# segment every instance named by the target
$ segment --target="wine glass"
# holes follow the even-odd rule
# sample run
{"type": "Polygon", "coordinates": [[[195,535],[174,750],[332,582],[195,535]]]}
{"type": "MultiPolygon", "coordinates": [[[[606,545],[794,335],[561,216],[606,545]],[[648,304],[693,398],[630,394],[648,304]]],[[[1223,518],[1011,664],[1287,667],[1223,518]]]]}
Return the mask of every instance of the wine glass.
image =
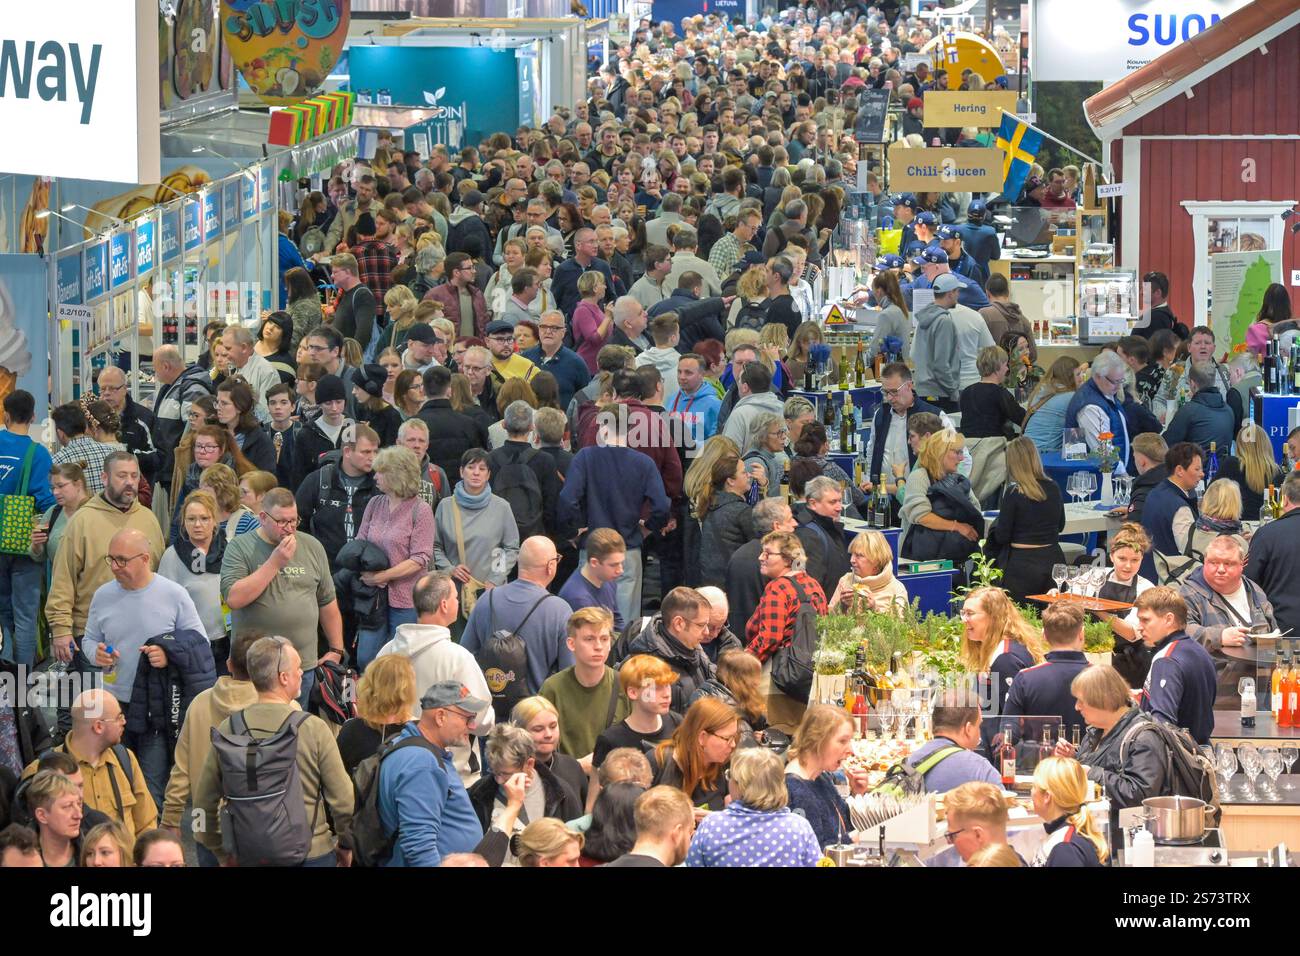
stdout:
{"type": "Polygon", "coordinates": [[[1263,768],[1271,784],[1266,791],[1266,799],[1272,802],[1279,802],[1281,797],[1277,787],[1277,781],[1283,769],[1283,762],[1278,748],[1270,746],[1259,749],[1263,768]]]}
{"type": "Polygon", "coordinates": [[[1075,472],[1069,476],[1067,483],[1067,491],[1074,500],[1076,504],[1081,497],[1082,493],[1082,472],[1075,472]]]}
{"type": "Polygon", "coordinates": [[[894,715],[894,709],[892,704],[888,699],[883,699],[876,709],[880,739],[884,740],[888,739],[894,715]]]}
{"type": "Polygon", "coordinates": [[[1068,578],[1068,589],[1070,593],[1077,594],[1081,593],[1081,585],[1079,579],[1083,570],[1077,566],[1072,566],[1068,568],[1067,580],[1068,578]]]}
{"type": "Polygon", "coordinates": [[[1058,592],[1060,592],[1063,587],[1068,575],[1068,569],[1066,565],[1062,563],[1058,563],[1053,565],[1051,576],[1056,583],[1058,592]]]}
{"type": "MultiPolygon", "coordinates": [[[[1289,745],[1280,748],[1280,754],[1285,766],[1287,775],[1290,775],[1292,766],[1300,755],[1300,749],[1295,746],[1289,745]]],[[[1295,790],[1296,786],[1289,782],[1282,786],[1282,790],[1295,790]]]]}
{"type": "Polygon", "coordinates": [[[1243,772],[1246,776],[1248,781],[1248,788],[1244,798],[1249,801],[1257,801],[1258,797],[1255,788],[1255,782],[1263,768],[1263,763],[1259,751],[1252,745],[1247,744],[1240,747],[1238,751],[1238,758],[1243,772]]]}
{"type": "Polygon", "coordinates": [[[1084,474],[1084,496],[1085,500],[1090,500],[1099,487],[1098,475],[1094,473],[1089,472],[1084,474]]]}
{"type": "Polygon", "coordinates": [[[1238,769],[1238,760],[1232,745],[1220,743],[1215,745],[1216,764],[1223,781],[1224,794],[1230,793],[1231,788],[1231,782],[1238,769]]]}

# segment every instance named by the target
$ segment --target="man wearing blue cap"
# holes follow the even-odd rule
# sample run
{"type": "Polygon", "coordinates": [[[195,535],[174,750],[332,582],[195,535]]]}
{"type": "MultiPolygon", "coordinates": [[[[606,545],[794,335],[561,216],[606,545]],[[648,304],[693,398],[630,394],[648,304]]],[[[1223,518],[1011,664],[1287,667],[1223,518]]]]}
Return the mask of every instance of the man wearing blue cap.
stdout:
{"type": "Polygon", "coordinates": [[[473,697],[465,686],[454,680],[435,683],[427,689],[420,700],[421,714],[419,720],[408,722],[389,745],[379,770],[379,814],[385,833],[396,838],[391,857],[385,865],[392,867],[434,867],[448,854],[472,852],[484,835],[452,757],[450,746],[466,744],[479,716],[492,702],[473,697]]]}
{"type": "Polygon", "coordinates": [[[895,227],[902,229],[899,247],[901,253],[906,254],[909,245],[917,240],[915,229],[913,223],[916,214],[917,202],[915,196],[910,193],[903,193],[894,198],[894,213],[895,227]]]}
{"type": "Polygon", "coordinates": [[[971,280],[983,288],[987,283],[989,276],[987,268],[983,267],[965,250],[961,235],[956,227],[944,224],[936,230],[936,238],[940,247],[947,256],[950,271],[971,280]]]}
{"type": "Polygon", "coordinates": [[[940,222],[939,217],[934,213],[926,210],[918,213],[913,222],[913,226],[917,239],[923,248],[932,244],[935,237],[935,231],[940,222]]]}
{"type": "Polygon", "coordinates": [[[973,200],[968,208],[968,222],[956,227],[962,241],[963,247],[988,274],[989,270],[988,263],[992,260],[1000,259],[1000,243],[996,230],[987,223],[988,215],[987,203],[983,200],[973,200]]]}
{"type": "Polygon", "coordinates": [[[952,315],[960,287],[955,276],[946,274],[939,277],[934,288],[934,301],[916,312],[917,329],[912,348],[915,390],[927,403],[947,412],[958,411],[961,386],[957,334],[952,315]]]}
{"type": "Polygon", "coordinates": [[[986,294],[978,284],[967,278],[952,272],[949,267],[947,253],[937,245],[931,245],[909,261],[921,271],[911,283],[903,288],[910,309],[912,305],[912,294],[915,289],[930,288],[939,275],[948,274],[954,275],[961,285],[960,303],[970,309],[978,310],[987,306],[989,302],[986,294]]]}

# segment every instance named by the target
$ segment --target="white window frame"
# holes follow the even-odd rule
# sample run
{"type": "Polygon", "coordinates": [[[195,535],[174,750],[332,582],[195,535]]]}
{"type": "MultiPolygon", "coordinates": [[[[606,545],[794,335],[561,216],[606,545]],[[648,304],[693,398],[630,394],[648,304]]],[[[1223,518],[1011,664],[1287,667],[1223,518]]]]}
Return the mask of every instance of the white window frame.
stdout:
{"type": "Polygon", "coordinates": [[[1281,216],[1283,212],[1292,209],[1297,203],[1297,199],[1278,201],[1183,201],[1179,203],[1191,217],[1195,254],[1195,266],[1193,278],[1193,300],[1195,308],[1195,325],[1207,325],[1209,318],[1206,305],[1209,293],[1210,269],[1207,234],[1208,220],[1216,218],[1266,218],[1269,222],[1268,249],[1282,249],[1287,223],[1281,216]]]}

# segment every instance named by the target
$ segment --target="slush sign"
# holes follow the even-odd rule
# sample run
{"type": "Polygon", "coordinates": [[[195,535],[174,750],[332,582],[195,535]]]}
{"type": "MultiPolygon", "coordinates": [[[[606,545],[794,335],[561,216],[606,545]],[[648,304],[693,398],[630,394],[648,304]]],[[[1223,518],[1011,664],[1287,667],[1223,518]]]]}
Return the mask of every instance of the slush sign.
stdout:
{"type": "Polygon", "coordinates": [[[86,175],[85,157],[93,155],[95,179],[120,183],[156,182],[160,179],[158,22],[158,5],[152,0],[51,0],[45,4],[6,3],[0,21],[0,128],[17,133],[0,140],[0,173],[77,178],[86,175]],[[32,143],[55,143],[56,149],[32,149],[32,143]]]}
{"type": "Polygon", "coordinates": [[[1234,11],[1250,2],[1245,0],[1090,0],[1087,17],[1080,17],[1078,0],[1036,0],[1031,34],[1031,65],[1036,81],[1100,81],[1110,84],[1127,76],[1169,50],[1207,30],[1234,11]]]}

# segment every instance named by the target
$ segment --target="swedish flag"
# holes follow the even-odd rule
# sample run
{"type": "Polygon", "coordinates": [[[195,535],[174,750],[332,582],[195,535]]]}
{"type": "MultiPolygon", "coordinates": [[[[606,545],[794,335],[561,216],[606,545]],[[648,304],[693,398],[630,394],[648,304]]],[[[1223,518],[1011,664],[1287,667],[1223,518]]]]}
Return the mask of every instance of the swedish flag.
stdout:
{"type": "Polygon", "coordinates": [[[1004,179],[1002,194],[1012,202],[1016,201],[1044,139],[1042,133],[1010,114],[1004,114],[995,142],[996,147],[1004,151],[1003,169],[1004,179]]]}

